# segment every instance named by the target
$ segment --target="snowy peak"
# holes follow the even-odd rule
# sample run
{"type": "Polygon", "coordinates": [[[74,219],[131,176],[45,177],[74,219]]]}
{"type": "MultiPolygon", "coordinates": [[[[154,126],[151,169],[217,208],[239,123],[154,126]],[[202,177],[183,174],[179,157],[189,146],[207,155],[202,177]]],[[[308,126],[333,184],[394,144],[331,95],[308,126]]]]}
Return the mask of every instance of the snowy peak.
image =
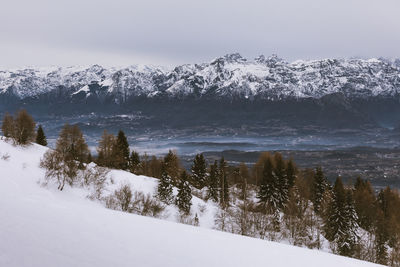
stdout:
{"type": "Polygon", "coordinates": [[[248,60],[244,58],[238,53],[230,53],[232,54],[227,54],[222,57],[220,57],[214,60],[209,64],[213,65],[217,64],[234,63],[243,63],[247,61],[248,60]]]}
{"type": "Polygon", "coordinates": [[[261,55],[255,58],[255,62],[259,63],[260,64],[264,64],[268,66],[269,67],[275,67],[279,64],[287,64],[283,59],[278,57],[278,55],[274,54],[272,56],[266,57],[263,55],[261,55]]]}
{"type": "Polygon", "coordinates": [[[66,68],[56,67],[32,69],[6,70],[0,71],[0,97],[5,95],[23,99],[30,97],[39,97],[57,90],[63,90],[63,97],[68,96],[72,97],[82,92],[99,95],[91,90],[81,90],[86,86],[96,84],[104,96],[123,102],[135,97],[153,97],[157,96],[180,97],[224,97],[272,99],[293,98],[320,98],[328,94],[341,93],[347,97],[356,98],[365,98],[378,96],[389,97],[398,96],[400,88],[400,60],[370,59],[328,59],[309,61],[298,61],[287,63],[276,55],[266,57],[262,55],[252,60],[248,60],[237,53],[232,53],[215,59],[209,63],[180,65],[171,70],[150,66],[132,66],[124,68],[107,68],[97,65],[86,67],[70,67],[66,68]]]}

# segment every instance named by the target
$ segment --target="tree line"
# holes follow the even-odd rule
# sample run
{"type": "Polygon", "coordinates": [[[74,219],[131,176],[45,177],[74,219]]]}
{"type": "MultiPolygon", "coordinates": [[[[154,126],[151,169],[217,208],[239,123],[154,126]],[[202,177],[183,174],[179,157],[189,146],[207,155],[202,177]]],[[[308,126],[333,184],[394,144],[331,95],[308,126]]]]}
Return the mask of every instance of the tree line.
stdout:
{"type": "Polygon", "coordinates": [[[41,145],[47,146],[47,141],[43,129],[41,125],[39,125],[36,132],[35,131],[36,124],[34,120],[30,114],[26,110],[22,109],[13,116],[11,114],[7,113],[4,115],[1,129],[4,137],[7,139],[11,139],[16,144],[21,145],[25,145],[31,142],[35,142],[41,145]]]}
{"type": "MultiPolygon", "coordinates": [[[[203,154],[196,155],[189,170],[184,169],[177,154],[171,150],[163,157],[142,155],[131,149],[124,133],[121,129],[116,136],[104,130],[98,144],[96,158],[91,155],[83,135],[78,126],[66,124],[61,130],[54,149],[46,152],[40,166],[46,169],[46,176],[56,179],[61,191],[67,183],[73,185],[78,172],[86,167],[88,163],[95,162],[98,166],[129,171],[135,174],[158,178],[157,199],[166,205],[176,204],[183,216],[191,215],[192,196],[195,195],[205,200],[217,203],[219,208],[215,221],[217,229],[255,237],[273,240],[287,239],[295,245],[320,249],[326,239],[333,253],[393,266],[400,266],[400,196],[398,191],[389,187],[376,191],[369,182],[358,177],[353,184],[344,184],[340,176],[332,183],[327,180],[322,169],[318,167],[314,169],[298,169],[293,159],[284,159],[280,153],[262,153],[257,161],[251,168],[242,163],[237,166],[230,165],[223,157],[208,163],[203,154]],[[175,196],[172,190],[175,186],[178,192],[175,196]]],[[[25,145],[33,141],[43,145],[48,145],[41,125],[35,130],[36,124],[31,116],[22,109],[14,117],[7,113],[3,118],[2,131],[5,138],[12,139],[15,144],[25,145]]],[[[128,188],[121,188],[116,194],[122,210],[128,211],[132,195],[128,188]]],[[[159,205],[153,202],[154,209],[160,209],[159,205]]]]}

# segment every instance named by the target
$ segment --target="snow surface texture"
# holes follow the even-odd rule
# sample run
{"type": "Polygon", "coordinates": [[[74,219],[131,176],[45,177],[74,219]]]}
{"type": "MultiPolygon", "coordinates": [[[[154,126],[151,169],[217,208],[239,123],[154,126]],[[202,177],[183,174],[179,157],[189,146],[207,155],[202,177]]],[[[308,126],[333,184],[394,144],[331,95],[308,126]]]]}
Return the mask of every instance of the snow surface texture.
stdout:
{"type": "Polygon", "coordinates": [[[252,99],[256,97],[267,99],[280,99],[288,97],[297,98],[319,98],[325,95],[335,93],[342,93],[347,96],[352,97],[393,96],[400,92],[400,60],[370,59],[328,59],[312,61],[297,61],[288,63],[274,55],[270,57],[260,56],[253,60],[248,60],[237,54],[228,54],[209,63],[182,65],[170,70],[165,68],[150,66],[132,66],[125,68],[104,68],[98,65],[87,67],[68,67],[32,68],[8,70],[0,70],[0,94],[16,97],[20,99],[36,96],[57,90],[62,89],[71,97],[81,94],[87,97],[95,95],[105,95],[115,97],[117,103],[125,101],[129,97],[135,97],[139,96],[152,97],[163,95],[179,97],[190,96],[238,97],[246,99],[252,99]],[[96,85],[89,89],[88,85],[96,85]]]}
{"type": "MultiPolygon", "coordinates": [[[[67,187],[61,192],[54,187],[43,187],[37,182],[44,177],[44,171],[38,167],[40,159],[47,148],[36,145],[25,147],[15,147],[0,139],[0,266],[42,266],[164,266],[184,267],[191,266],[253,266],[328,266],[336,267],[355,266],[377,266],[373,264],[322,252],[215,231],[106,209],[100,203],[88,200],[80,189],[67,187]]],[[[139,190],[148,191],[153,189],[155,182],[152,178],[131,175],[121,171],[115,171],[113,177],[125,177],[139,190]]]]}

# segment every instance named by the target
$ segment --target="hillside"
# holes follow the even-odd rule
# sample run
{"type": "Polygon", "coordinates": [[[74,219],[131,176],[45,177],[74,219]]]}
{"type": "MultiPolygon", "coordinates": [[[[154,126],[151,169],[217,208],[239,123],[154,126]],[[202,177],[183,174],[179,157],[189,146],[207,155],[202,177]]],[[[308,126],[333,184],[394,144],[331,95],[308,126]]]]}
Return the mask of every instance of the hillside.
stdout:
{"type": "MultiPolygon", "coordinates": [[[[0,221],[0,266],[179,266],[311,266],[377,266],[373,264],[321,252],[205,229],[106,209],[98,203],[87,199],[85,190],[67,187],[61,193],[51,183],[44,187],[37,182],[43,180],[44,171],[37,166],[46,148],[36,145],[25,147],[15,147],[0,139],[0,213],[3,217],[0,221]]],[[[151,190],[155,183],[154,179],[134,175],[120,171],[111,174],[117,181],[125,177],[137,190],[146,191],[151,190]]],[[[201,216],[203,226],[207,226],[207,219],[211,214],[201,216]]],[[[194,199],[194,203],[199,204],[202,200],[194,199]]],[[[207,206],[211,210],[213,206],[207,206]]]]}

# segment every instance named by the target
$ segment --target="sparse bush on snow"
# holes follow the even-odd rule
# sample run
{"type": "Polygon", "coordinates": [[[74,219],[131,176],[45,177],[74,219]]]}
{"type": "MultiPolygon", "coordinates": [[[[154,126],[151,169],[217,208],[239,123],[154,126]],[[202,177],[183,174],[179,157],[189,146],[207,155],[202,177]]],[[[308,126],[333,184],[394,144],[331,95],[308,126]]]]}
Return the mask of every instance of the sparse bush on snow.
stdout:
{"type": "Polygon", "coordinates": [[[110,195],[105,198],[105,203],[107,208],[129,212],[144,216],[148,216],[152,217],[161,218],[163,217],[163,213],[166,207],[164,204],[150,194],[144,194],[143,192],[135,191],[133,193],[131,187],[127,184],[122,184],[119,189],[115,190],[113,194],[110,195]]]}
{"type": "Polygon", "coordinates": [[[114,192],[115,197],[117,201],[116,202],[120,209],[123,211],[131,212],[132,209],[131,206],[132,195],[133,197],[132,191],[129,185],[125,184],[126,185],[123,185],[118,189],[114,192]]]}
{"type": "Polygon", "coordinates": [[[109,169],[106,168],[93,165],[90,164],[86,169],[82,171],[82,185],[88,187],[91,192],[89,196],[87,196],[91,199],[96,199],[100,200],[102,197],[103,191],[105,187],[109,172],[109,169]]]}
{"type": "Polygon", "coordinates": [[[1,158],[2,160],[7,161],[10,159],[10,155],[7,153],[6,153],[2,155],[1,158]]]}

